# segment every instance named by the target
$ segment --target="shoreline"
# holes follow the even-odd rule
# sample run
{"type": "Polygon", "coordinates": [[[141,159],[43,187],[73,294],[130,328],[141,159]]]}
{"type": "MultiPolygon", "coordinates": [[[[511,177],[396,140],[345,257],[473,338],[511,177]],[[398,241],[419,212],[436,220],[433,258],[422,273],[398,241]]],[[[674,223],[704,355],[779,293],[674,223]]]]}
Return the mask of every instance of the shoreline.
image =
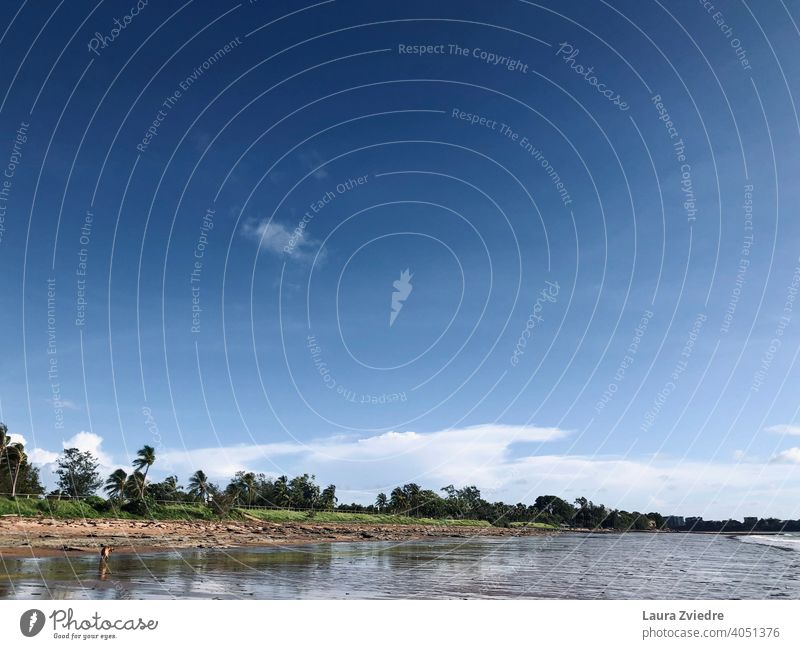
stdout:
{"type": "MultiPolygon", "coordinates": [[[[571,534],[623,534],[620,530],[593,530],[581,528],[557,529],[455,525],[359,523],[353,522],[272,522],[256,520],[164,520],[99,518],[95,519],[75,519],[20,517],[1,517],[0,522],[0,558],[29,558],[99,556],[100,545],[112,545],[117,555],[156,553],[203,549],[263,548],[338,542],[394,541],[399,542],[435,539],[506,538],[571,534]]],[[[781,532],[738,532],[629,530],[630,532],[656,534],[696,534],[732,537],[754,535],[777,535],[781,532]]]]}
{"type": "Polygon", "coordinates": [[[99,556],[100,545],[113,545],[115,554],[135,554],[169,552],[178,550],[274,547],[320,543],[366,541],[405,541],[444,538],[546,536],[571,532],[586,532],[590,530],[565,530],[530,528],[479,527],[456,525],[423,525],[356,523],[335,523],[240,521],[184,521],[120,519],[68,519],[15,517],[0,519],[0,558],[27,558],[99,556]]]}

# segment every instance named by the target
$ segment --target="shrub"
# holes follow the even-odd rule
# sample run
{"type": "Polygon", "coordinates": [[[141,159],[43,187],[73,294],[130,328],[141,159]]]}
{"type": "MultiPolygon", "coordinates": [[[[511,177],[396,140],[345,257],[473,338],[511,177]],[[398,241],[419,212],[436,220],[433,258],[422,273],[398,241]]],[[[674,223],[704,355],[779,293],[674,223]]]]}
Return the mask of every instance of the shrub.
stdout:
{"type": "Polygon", "coordinates": [[[111,507],[111,503],[104,498],[94,495],[93,495],[86,498],[84,502],[98,512],[105,512],[110,511],[111,507]]]}
{"type": "Polygon", "coordinates": [[[135,515],[140,516],[148,515],[153,507],[153,503],[146,499],[139,498],[131,500],[123,505],[121,508],[122,511],[135,515]]]}

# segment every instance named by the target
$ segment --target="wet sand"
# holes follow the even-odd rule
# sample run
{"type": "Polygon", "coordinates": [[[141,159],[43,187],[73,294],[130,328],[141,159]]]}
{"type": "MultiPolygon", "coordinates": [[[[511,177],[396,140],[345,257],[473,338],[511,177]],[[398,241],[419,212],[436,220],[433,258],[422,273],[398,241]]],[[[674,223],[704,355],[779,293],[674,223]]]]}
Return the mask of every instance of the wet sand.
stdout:
{"type": "Polygon", "coordinates": [[[115,553],[135,553],[193,549],[215,549],[254,546],[277,546],[344,541],[401,541],[443,538],[465,538],[543,536],[557,534],[558,530],[546,530],[531,528],[511,528],[421,525],[391,525],[348,523],[275,523],[260,521],[181,521],[102,519],[75,520],[46,518],[0,517],[0,557],[49,557],[89,553],[97,554],[101,545],[112,545],[115,553]]]}
{"type": "MultiPolygon", "coordinates": [[[[249,546],[226,549],[183,549],[167,552],[113,555],[107,564],[85,551],[38,559],[1,557],[0,599],[510,599],[514,598],[621,599],[800,599],[800,553],[769,546],[775,537],[755,538],[684,534],[590,534],[582,533],[536,534],[517,537],[489,532],[489,536],[466,538],[429,538],[405,541],[308,542],[307,537],[297,545],[249,546]]],[[[800,536],[786,536],[784,541],[800,548],[800,536]]]]}

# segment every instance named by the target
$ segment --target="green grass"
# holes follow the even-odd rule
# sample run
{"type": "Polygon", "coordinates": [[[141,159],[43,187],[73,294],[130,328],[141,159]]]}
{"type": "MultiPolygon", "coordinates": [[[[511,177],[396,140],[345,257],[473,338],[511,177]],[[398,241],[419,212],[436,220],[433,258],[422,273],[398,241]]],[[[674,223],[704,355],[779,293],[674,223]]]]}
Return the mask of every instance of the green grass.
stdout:
{"type": "Polygon", "coordinates": [[[299,522],[308,520],[308,513],[300,511],[256,509],[241,508],[234,511],[244,517],[249,516],[267,522],[299,522]]]}
{"type": "Polygon", "coordinates": [[[558,529],[558,526],[551,524],[544,523],[540,522],[513,522],[509,525],[514,528],[521,527],[526,527],[538,529],[558,529]]]}
{"type": "MultiPolygon", "coordinates": [[[[41,516],[59,518],[108,518],[172,520],[216,520],[220,519],[209,508],[199,504],[160,504],[150,509],[146,515],[138,516],[115,508],[107,511],[98,511],[86,503],[67,500],[23,499],[12,500],[7,498],[0,498],[0,515],[13,514],[28,517],[41,516]]],[[[318,512],[236,508],[229,513],[229,518],[241,520],[249,517],[268,522],[296,522],[374,524],[438,525],[457,526],[490,527],[490,522],[477,520],[420,518],[396,515],[322,511],[318,512]]]]}
{"type": "Polygon", "coordinates": [[[146,516],[138,516],[116,509],[110,509],[106,511],[98,511],[86,503],[67,500],[21,499],[13,500],[6,498],[0,498],[0,515],[14,514],[27,517],[40,516],[59,518],[104,518],[178,520],[212,520],[217,518],[210,509],[201,505],[188,503],[182,504],[158,505],[150,510],[146,516]]]}
{"type": "Polygon", "coordinates": [[[142,518],[152,518],[162,520],[218,520],[219,517],[214,514],[211,509],[202,505],[189,503],[181,504],[159,505],[151,511],[151,514],[142,518]]]}
{"type": "Polygon", "coordinates": [[[325,523],[355,523],[378,524],[437,525],[483,527],[489,527],[490,523],[486,521],[461,519],[444,519],[422,518],[385,514],[375,514],[325,511],[319,512],[308,512],[284,510],[250,509],[240,509],[239,512],[257,519],[270,522],[302,522],[325,523]]]}
{"type": "Polygon", "coordinates": [[[5,498],[0,498],[0,514],[17,514],[23,516],[35,516],[39,515],[68,518],[100,517],[100,514],[95,509],[88,505],[80,502],[30,499],[21,499],[13,500],[5,498]]]}

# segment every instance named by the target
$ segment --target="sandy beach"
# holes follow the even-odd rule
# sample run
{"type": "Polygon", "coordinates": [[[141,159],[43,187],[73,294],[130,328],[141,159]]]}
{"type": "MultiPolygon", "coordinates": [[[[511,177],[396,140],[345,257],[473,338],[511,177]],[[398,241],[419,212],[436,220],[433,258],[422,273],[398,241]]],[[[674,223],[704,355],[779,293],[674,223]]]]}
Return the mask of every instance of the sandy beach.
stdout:
{"type": "Polygon", "coordinates": [[[225,548],[251,546],[271,546],[342,541],[401,541],[440,538],[510,537],[553,534],[557,531],[528,528],[513,528],[421,525],[330,523],[273,523],[261,521],[182,521],[103,519],[70,520],[66,519],[14,517],[0,517],[0,556],[15,557],[41,557],[80,553],[98,553],[101,545],[113,545],[116,553],[137,553],[199,548],[225,548]]]}

